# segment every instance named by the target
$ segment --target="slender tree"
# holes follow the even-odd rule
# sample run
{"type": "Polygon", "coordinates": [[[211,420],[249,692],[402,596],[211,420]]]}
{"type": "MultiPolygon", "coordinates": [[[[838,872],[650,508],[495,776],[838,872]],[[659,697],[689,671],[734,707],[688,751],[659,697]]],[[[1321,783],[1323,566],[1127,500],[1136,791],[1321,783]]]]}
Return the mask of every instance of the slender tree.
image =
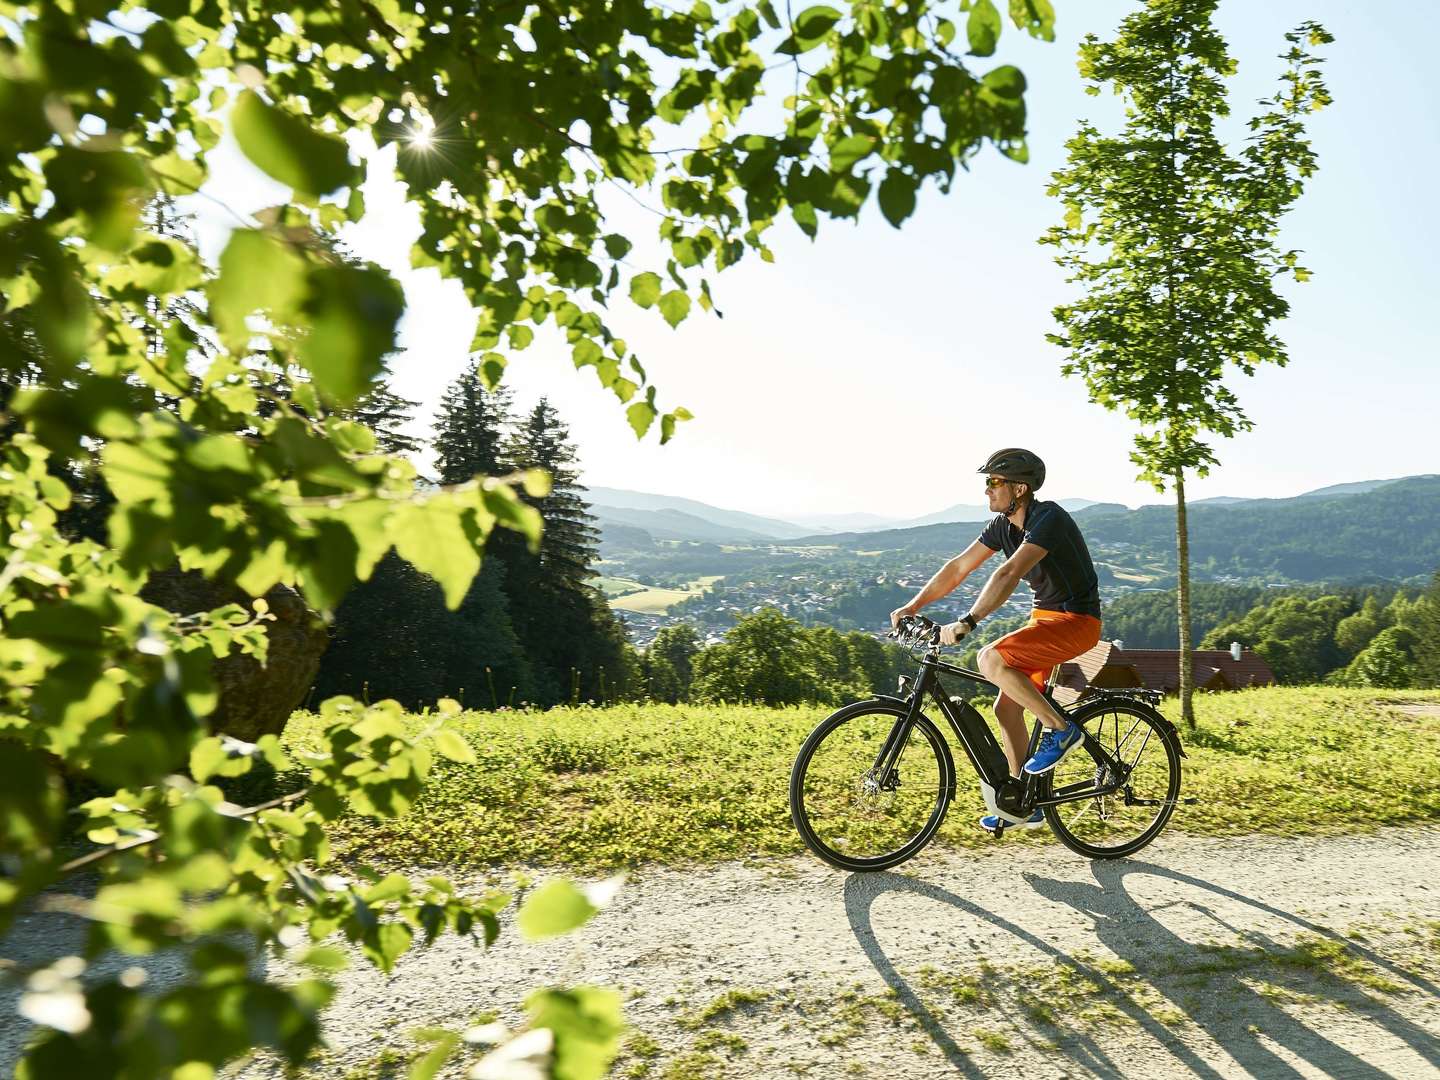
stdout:
{"type": "Polygon", "coordinates": [[[1303,282],[1310,274],[1278,243],[1279,223],[1317,167],[1302,118],[1330,101],[1312,50],[1333,40],[1317,23],[1307,22],[1288,35],[1282,88],[1250,123],[1246,146],[1232,153],[1217,136],[1216,121],[1229,113],[1225,80],[1237,67],[1211,22],[1218,0],[1153,0],[1125,19],[1113,43],[1086,37],[1078,65],[1092,95],[1108,84],[1126,103],[1126,121],[1119,135],[1104,135],[1086,120],[1068,143],[1068,164],[1054,174],[1050,193],[1066,204],[1065,220],[1041,239],[1058,248],[1057,261],[1083,290],[1081,298],[1053,310],[1061,331],[1048,337],[1068,352],[1062,371],[1082,376],[1095,403],[1123,411],[1140,425],[1131,459],[1157,491],[1172,485],[1175,495],[1182,714],[1193,726],[1189,556],[1185,495],[1186,474],[1204,476],[1218,460],[1206,436],[1230,437],[1253,426],[1223,378],[1233,368],[1250,375],[1263,363],[1285,364],[1287,349],[1271,327],[1289,311],[1275,284],[1284,275],[1303,282]]]}

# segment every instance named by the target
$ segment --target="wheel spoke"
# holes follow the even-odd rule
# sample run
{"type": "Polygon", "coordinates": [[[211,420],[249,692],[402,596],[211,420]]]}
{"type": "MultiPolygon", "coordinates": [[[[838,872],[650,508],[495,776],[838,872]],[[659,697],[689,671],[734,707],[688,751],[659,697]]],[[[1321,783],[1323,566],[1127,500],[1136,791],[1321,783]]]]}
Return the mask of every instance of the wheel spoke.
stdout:
{"type": "Polygon", "coordinates": [[[1093,857],[1133,850],[1152,839],[1172,811],[1179,784],[1179,760],[1171,745],[1166,742],[1159,722],[1146,707],[1111,702],[1092,715],[1087,726],[1098,750],[1095,754],[1070,755],[1051,772],[1041,795],[1051,797],[1061,791],[1083,792],[1089,784],[1100,790],[1124,782],[1124,794],[1101,794],[1051,807],[1051,826],[1069,846],[1093,857]],[[1152,742],[1162,748],[1158,754],[1148,753],[1152,742]]]}
{"type": "Polygon", "coordinates": [[[824,859],[847,869],[874,869],[911,855],[932,836],[948,801],[953,772],[941,735],[927,719],[916,720],[899,745],[888,776],[882,776],[883,765],[875,764],[899,717],[888,711],[826,719],[807,742],[796,767],[799,772],[792,780],[790,809],[803,839],[824,859]]]}

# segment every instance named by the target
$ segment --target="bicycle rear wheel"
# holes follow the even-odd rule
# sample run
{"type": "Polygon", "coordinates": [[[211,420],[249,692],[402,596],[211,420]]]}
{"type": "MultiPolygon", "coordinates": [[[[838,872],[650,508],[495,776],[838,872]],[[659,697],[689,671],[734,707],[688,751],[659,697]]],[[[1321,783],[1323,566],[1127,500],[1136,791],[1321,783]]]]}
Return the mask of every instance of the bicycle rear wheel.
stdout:
{"type": "Polygon", "coordinates": [[[891,867],[913,856],[933,838],[941,823],[954,790],[954,762],[940,732],[928,718],[920,715],[909,728],[894,770],[887,776],[876,775],[876,761],[897,721],[905,716],[904,708],[876,701],[863,701],[842,708],[820,723],[802,746],[793,767],[790,786],[790,805],[793,822],[808,847],[825,862],[848,871],[872,871],[891,867]]]}
{"type": "Polygon", "coordinates": [[[1152,708],[1138,701],[1102,700],[1086,704],[1070,713],[1071,719],[1084,726],[1088,739],[1047,775],[1039,793],[1042,799],[1068,793],[1086,796],[1076,800],[1045,808],[1045,816],[1053,832],[1069,848],[1090,858],[1114,858],[1132,854],[1151,842],[1168,822],[1178,797],[1181,775],[1179,743],[1171,728],[1152,708]],[[1095,750],[1098,743],[1123,771],[1123,784],[1112,794],[1084,794],[1113,787],[1117,779],[1095,750]]]}

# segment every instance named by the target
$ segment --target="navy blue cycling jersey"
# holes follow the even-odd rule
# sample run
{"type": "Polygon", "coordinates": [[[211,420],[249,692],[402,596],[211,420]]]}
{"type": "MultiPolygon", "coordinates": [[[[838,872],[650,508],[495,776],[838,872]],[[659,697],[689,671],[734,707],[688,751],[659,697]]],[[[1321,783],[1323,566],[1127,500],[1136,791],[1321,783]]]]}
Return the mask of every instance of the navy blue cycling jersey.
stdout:
{"type": "Polygon", "coordinates": [[[1036,501],[1028,508],[1023,529],[1015,527],[1003,513],[991,520],[979,537],[980,543],[1009,557],[1024,543],[1029,542],[1045,549],[1047,553],[1025,576],[1034,593],[1034,608],[1101,616],[1098,580],[1091,557],[1078,527],[1069,513],[1056,502],[1036,501]]]}

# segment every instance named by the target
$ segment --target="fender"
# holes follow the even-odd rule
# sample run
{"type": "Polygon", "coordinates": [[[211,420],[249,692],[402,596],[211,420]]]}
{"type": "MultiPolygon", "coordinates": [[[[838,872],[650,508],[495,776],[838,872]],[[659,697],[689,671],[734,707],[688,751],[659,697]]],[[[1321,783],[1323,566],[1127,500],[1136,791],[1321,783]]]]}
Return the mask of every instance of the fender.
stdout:
{"type": "Polygon", "coordinates": [[[1138,688],[1107,688],[1099,691],[1094,691],[1071,708],[1071,715],[1080,715],[1092,705],[1101,705],[1108,701],[1120,700],[1143,708],[1156,722],[1160,728],[1171,736],[1181,757],[1188,758],[1179,732],[1175,725],[1159,711],[1155,699],[1160,698],[1157,691],[1143,691],[1138,688]]]}

